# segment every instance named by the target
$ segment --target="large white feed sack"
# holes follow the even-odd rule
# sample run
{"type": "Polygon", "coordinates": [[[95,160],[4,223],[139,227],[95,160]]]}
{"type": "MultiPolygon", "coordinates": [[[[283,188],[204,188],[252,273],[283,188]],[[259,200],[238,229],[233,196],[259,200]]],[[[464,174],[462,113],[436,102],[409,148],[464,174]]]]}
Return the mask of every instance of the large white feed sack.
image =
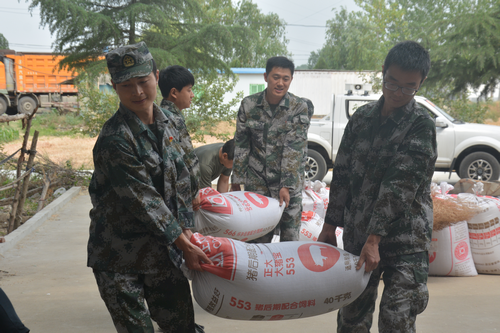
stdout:
{"type": "Polygon", "coordinates": [[[226,237],[243,241],[253,240],[266,234],[273,230],[279,222],[283,212],[285,205],[279,206],[279,201],[275,199],[251,192],[245,191],[241,191],[221,193],[211,188],[204,188],[200,190],[200,202],[201,206],[199,210],[195,212],[195,227],[196,231],[202,234],[220,237],[226,237]]]}
{"type": "Polygon", "coordinates": [[[213,266],[202,264],[204,272],[194,271],[192,283],[193,295],[198,304],[209,313],[223,318],[245,320],[278,320],[302,318],[322,314],[336,310],[354,301],[365,289],[371,273],[365,273],[364,266],[359,270],[355,268],[359,257],[327,244],[315,242],[290,242],[263,244],[251,244],[225,238],[216,238],[195,233],[190,240],[202,249],[213,262],[213,266]]]}
{"type": "Polygon", "coordinates": [[[478,273],[491,274],[496,274],[500,275],[500,200],[492,197],[477,197],[481,208],[481,212],[468,220],[469,236],[473,259],[478,273]]]}
{"type": "MultiPolygon", "coordinates": [[[[301,218],[301,225],[299,237],[299,241],[317,241],[318,238],[323,228],[324,223],[324,219],[316,213],[312,211],[303,211],[301,218]]],[[[343,250],[343,242],[342,238],[343,232],[343,228],[337,227],[336,229],[337,247],[343,250]]]]}
{"type": "Polygon", "coordinates": [[[457,223],[438,231],[434,230],[432,233],[432,238],[431,247],[429,251],[429,275],[446,276],[475,276],[478,274],[474,265],[471,252],[467,224],[466,220],[457,223]]]}

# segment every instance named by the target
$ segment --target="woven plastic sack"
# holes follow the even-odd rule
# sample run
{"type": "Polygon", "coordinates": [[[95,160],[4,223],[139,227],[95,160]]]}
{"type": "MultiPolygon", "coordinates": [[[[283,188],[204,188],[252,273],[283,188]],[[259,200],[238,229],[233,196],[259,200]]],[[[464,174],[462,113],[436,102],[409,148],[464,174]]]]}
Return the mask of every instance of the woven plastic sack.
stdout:
{"type": "Polygon", "coordinates": [[[200,190],[200,202],[201,206],[199,210],[195,212],[195,228],[197,232],[207,235],[222,237],[226,237],[244,241],[255,239],[264,235],[274,229],[279,222],[285,206],[284,203],[280,208],[278,200],[248,191],[238,191],[234,192],[220,193],[214,189],[208,187],[200,190]]]}
{"type": "Polygon", "coordinates": [[[433,229],[431,247],[429,251],[429,275],[444,276],[475,276],[478,274],[473,261],[470,245],[467,225],[467,221],[462,221],[438,231],[433,229]]]}
{"type": "Polygon", "coordinates": [[[325,243],[311,242],[289,242],[266,244],[251,244],[225,238],[216,238],[195,233],[190,241],[202,249],[213,262],[213,266],[202,264],[204,272],[192,271],[192,289],[195,300],[204,310],[216,316],[229,319],[250,320],[280,320],[302,318],[319,315],[336,310],[354,301],[366,288],[370,275],[364,271],[364,265],[358,272],[355,267],[359,257],[325,243]]]}
{"type": "Polygon", "coordinates": [[[476,197],[481,208],[481,212],[467,221],[473,260],[478,273],[500,275],[500,199],[492,197],[476,197]]]}

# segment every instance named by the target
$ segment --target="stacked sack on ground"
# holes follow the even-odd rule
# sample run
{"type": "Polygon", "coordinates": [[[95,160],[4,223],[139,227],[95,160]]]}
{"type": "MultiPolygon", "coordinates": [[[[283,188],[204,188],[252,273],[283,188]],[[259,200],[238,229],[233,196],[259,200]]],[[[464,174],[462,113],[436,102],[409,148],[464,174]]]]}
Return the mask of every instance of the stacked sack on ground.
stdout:
{"type": "MultiPolygon", "coordinates": [[[[222,193],[210,188],[200,190],[200,209],[195,212],[195,227],[198,232],[193,235],[191,242],[201,248],[212,261],[214,265],[203,264],[204,272],[191,271],[183,267],[185,273],[192,281],[193,294],[198,304],[206,311],[217,316],[230,319],[251,320],[279,320],[301,318],[322,314],[336,310],[354,301],[366,287],[370,274],[365,272],[363,268],[356,270],[356,265],[359,257],[325,243],[316,242],[323,225],[323,217],[311,210],[302,214],[302,222],[306,224],[309,231],[301,233],[301,241],[270,244],[255,244],[243,243],[268,233],[276,227],[284,210],[284,204],[280,208],[278,200],[245,191],[222,193]]],[[[323,202],[323,216],[327,205],[323,202]]]]}
{"type": "Polygon", "coordinates": [[[492,197],[480,196],[482,183],[475,184],[475,194],[467,193],[461,193],[457,195],[451,195],[447,193],[454,187],[444,182],[439,185],[433,183],[431,190],[434,208],[434,222],[431,246],[429,253],[430,264],[429,269],[429,275],[446,276],[474,276],[478,273],[491,274],[500,274],[500,199],[492,197]]]}

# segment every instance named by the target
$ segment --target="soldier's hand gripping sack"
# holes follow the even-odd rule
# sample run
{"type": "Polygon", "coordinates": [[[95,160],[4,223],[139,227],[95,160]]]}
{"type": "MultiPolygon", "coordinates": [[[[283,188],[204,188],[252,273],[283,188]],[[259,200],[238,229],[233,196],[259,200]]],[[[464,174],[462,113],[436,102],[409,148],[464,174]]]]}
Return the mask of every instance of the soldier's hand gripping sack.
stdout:
{"type": "Polygon", "coordinates": [[[228,319],[251,320],[279,320],[301,318],[322,314],[336,310],[354,301],[365,289],[371,273],[365,273],[364,266],[358,272],[355,267],[359,257],[325,243],[311,242],[289,242],[265,244],[250,244],[225,238],[205,236],[195,233],[190,241],[202,249],[213,262],[213,266],[202,264],[204,272],[194,271],[192,285],[194,298],[202,308],[211,314],[228,319]]]}
{"type": "Polygon", "coordinates": [[[202,234],[220,237],[226,237],[243,241],[253,240],[266,234],[273,230],[279,222],[284,209],[286,205],[279,206],[279,201],[275,199],[251,192],[245,191],[241,191],[221,193],[211,188],[205,188],[200,190],[200,209],[195,212],[195,227],[196,231],[202,234]]]}

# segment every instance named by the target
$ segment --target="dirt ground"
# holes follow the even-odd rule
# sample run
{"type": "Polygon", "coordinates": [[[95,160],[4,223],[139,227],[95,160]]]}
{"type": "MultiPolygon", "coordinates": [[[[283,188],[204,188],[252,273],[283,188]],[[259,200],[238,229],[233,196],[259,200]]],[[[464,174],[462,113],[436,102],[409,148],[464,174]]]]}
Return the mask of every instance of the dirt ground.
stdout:
{"type": "MultiPolygon", "coordinates": [[[[92,150],[97,138],[79,137],[74,138],[70,137],[52,137],[39,137],[37,145],[37,150],[40,155],[48,156],[53,162],[65,164],[68,160],[74,168],[79,168],[83,166],[83,169],[93,169],[92,154],[92,150]]],[[[17,140],[3,145],[4,153],[11,154],[20,148],[22,144],[22,140],[17,140]]],[[[203,145],[223,141],[211,136],[205,136],[205,142],[193,142],[193,147],[198,147],[203,145]]],[[[488,120],[484,123],[488,124],[500,126],[500,119],[495,122],[488,120]]],[[[228,126],[226,123],[224,127],[228,126]]],[[[29,145],[32,144],[30,140],[29,145]]]]}
{"type": "MultiPolygon", "coordinates": [[[[92,150],[98,137],[91,138],[85,137],[55,137],[47,136],[45,137],[39,137],[37,144],[37,151],[39,155],[48,157],[54,162],[61,164],[66,164],[68,160],[74,168],[82,168],[88,170],[93,169],[92,150]]],[[[17,140],[4,145],[3,148],[4,153],[10,155],[22,147],[22,140],[17,140]]],[[[193,146],[196,147],[208,144],[223,141],[211,136],[205,136],[205,142],[193,142],[193,146]]],[[[31,139],[27,145],[31,146],[31,139]]]]}

